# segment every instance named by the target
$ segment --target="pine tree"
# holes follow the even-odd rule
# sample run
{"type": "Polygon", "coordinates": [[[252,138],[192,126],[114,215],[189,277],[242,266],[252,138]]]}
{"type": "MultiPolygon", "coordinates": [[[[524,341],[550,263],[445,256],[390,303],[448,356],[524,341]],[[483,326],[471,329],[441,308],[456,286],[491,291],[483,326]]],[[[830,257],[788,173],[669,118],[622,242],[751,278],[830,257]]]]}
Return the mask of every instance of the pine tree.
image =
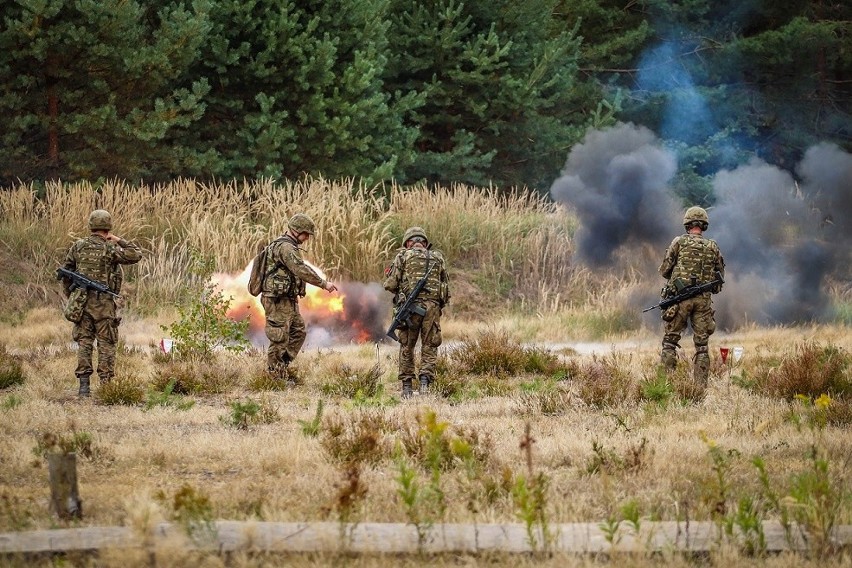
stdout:
{"type": "Polygon", "coordinates": [[[0,110],[6,118],[0,138],[4,151],[0,153],[0,180],[60,178],[68,180],[103,177],[139,178],[160,176],[170,171],[192,172],[187,166],[196,156],[189,147],[173,147],[163,144],[172,131],[185,128],[204,113],[202,100],[209,86],[202,80],[175,89],[172,85],[196,55],[207,34],[206,3],[199,0],[189,9],[181,2],[158,2],[159,10],[132,0],[22,0],[4,3],[0,13],[3,23],[0,33],[0,110]]]}
{"type": "Polygon", "coordinates": [[[362,176],[371,182],[390,177],[410,162],[416,127],[403,125],[402,115],[418,104],[418,97],[387,94],[381,88],[387,48],[387,1],[369,0],[287,3],[270,0],[218,0],[211,13],[213,24],[212,41],[190,76],[197,80],[208,80],[212,86],[206,116],[193,133],[219,155],[222,163],[215,173],[224,177],[247,176],[294,177],[306,172],[330,177],[362,176]]]}
{"type": "Polygon", "coordinates": [[[433,182],[459,181],[483,185],[548,187],[564,162],[567,148],[581,136],[586,115],[579,111],[571,95],[576,83],[579,42],[575,29],[554,16],[554,0],[534,0],[526,2],[477,0],[462,2],[454,0],[421,1],[392,0],[392,33],[396,39],[384,86],[388,92],[418,93],[426,96],[424,105],[408,116],[409,123],[421,129],[416,144],[416,160],[406,172],[406,179],[433,182]]]}

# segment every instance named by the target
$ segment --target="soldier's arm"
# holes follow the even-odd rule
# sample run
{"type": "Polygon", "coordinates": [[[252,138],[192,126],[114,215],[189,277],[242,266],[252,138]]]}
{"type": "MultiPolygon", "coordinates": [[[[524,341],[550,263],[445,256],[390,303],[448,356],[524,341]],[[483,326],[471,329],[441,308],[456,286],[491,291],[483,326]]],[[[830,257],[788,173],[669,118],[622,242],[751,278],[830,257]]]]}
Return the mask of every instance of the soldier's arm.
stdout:
{"type": "Polygon", "coordinates": [[[327,281],[322,278],[310,267],[306,264],[296,250],[290,250],[285,252],[281,246],[279,249],[282,263],[298,278],[309,284],[325,289],[327,281]]]}
{"type": "Polygon", "coordinates": [[[394,294],[398,293],[402,274],[401,259],[401,254],[398,254],[395,258],[387,272],[383,285],[384,289],[394,294]]]}
{"type": "Polygon", "coordinates": [[[673,269],[677,262],[677,257],[679,249],[679,237],[674,239],[667,249],[665,256],[659,268],[659,271],[662,277],[667,279],[671,276],[673,269]]]}
{"type": "Polygon", "coordinates": [[[114,250],[114,260],[120,264],[134,264],[140,261],[142,257],[142,249],[136,244],[110,233],[108,239],[117,245],[114,250]]]}
{"type": "MultiPolygon", "coordinates": [[[[67,270],[76,271],[76,247],[72,244],[67,253],[62,266],[67,270]]],[[[71,294],[72,279],[63,276],[60,280],[62,282],[64,295],[67,297],[71,294]]]]}

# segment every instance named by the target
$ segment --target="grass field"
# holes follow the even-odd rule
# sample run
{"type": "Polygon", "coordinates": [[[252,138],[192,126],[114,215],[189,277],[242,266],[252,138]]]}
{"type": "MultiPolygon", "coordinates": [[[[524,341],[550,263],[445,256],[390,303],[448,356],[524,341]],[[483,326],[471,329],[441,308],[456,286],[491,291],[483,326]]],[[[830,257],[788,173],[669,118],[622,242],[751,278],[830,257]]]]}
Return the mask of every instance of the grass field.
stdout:
{"type": "MultiPolygon", "coordinates": [[[[2,276],[10,292],[0,325],[0,532],[67,526],[121,525],[144,529],[163,519],[198,528],[211,520],[398,522],[415,524],[516,522],[536,526],[569,522],[599,522],[606,526],[661,520],[711,521],[743,532],[752,540],[720,539],[719,550],[707,556],[643,555],[619,559],[617,565],[842,566],[851,552],[834,550],[826,538],[832,527],[852,523],[852,335],[846,325],[755,328],[721,332],[711,338],[713,369],[706,393],[690,381],[689,346],[677,371],[667,378],[657,370],[659,329],[631,316],[628,298],[640,285],[630,273],[591,277],[585,269],[559,261],[571,252],[572,217],[531,195],[501,198],[462,188],[438,191],[433,200],[392,188],[379,198],[344,185],[314,182],[304,184],[177,188],[142,198],[125,186],[47,188],[47,197],[37,198],[31,187],[1,193],[3,257],[21,269],[2,276]],[[303,203],[321,226],[310,256],[336,279],[368,282],[376,279],[405,226],[418,222],[445,241],[458,293],[446,317],[436,393],[399,401],[394,345],[369,343],[306,348],[297,361],[298,387],[284,390],[264,379],[265,353],[255,348],[239,354],[219,352],[206,361],[183,361],[161,353],[156,345],[186,289],[188,252],[194,248],[217,259],[220,271],[239,272],[258,243],[281,231],[287,216],[298,208],[276,204],[303,203]],[[76,357],[49,272],[73,235],[81,235],[90,208],[112,205],[117,213],[117,233],[141,240],[149,256],[130,272],[116,382],[95,388],[91,400],[78,401],[73,374],[76,357]],[[59,521],[50,513],[45,453],[75,449],[84,515],[80,521],[59,521]],[[755,521],[790,520],[811,534],[811,554],[762,556],[755,521]],[[203,191],[211,213],[192,215],[192,191],[203,191]],[[743,347],[742,359],[722,364],[719,346],[743,347]]],[[[588,565],[617,562],[606,558],[440,556],[428,558],[341,558],[330,555],[232,558],[170,550],[155,565],[356,565],[588,565]]],[[[115,553],[65,559],[74,565],[148,566],[152,558],[115,553]]]]}

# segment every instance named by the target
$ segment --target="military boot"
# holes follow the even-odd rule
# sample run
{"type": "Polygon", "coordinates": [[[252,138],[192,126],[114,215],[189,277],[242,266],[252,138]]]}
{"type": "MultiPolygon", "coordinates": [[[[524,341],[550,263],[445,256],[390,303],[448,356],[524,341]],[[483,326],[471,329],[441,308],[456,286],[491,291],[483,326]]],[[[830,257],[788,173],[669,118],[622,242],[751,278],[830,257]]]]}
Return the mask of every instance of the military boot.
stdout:
{"type": "Polygon", "coordinates": [[[412,378],[405,378],[401,380],[401,389],[402,387],[401,398],[406,399],[411,398],[413,394],[412,385],[412,378]]]}
{"type": "Polygon", "coordinates": [[[90,392],[90,377],[78,377],[79,381],[79,385],[78,396],[82,398],[90,397],[91,393],[90,392]]]}
{"type": "Polygon", "coordinates": [[[419,395],[427,395],[431,389],[431,387],[433,380],[430,376],[426,375],[420,375],[419,380],[419,395]]]}

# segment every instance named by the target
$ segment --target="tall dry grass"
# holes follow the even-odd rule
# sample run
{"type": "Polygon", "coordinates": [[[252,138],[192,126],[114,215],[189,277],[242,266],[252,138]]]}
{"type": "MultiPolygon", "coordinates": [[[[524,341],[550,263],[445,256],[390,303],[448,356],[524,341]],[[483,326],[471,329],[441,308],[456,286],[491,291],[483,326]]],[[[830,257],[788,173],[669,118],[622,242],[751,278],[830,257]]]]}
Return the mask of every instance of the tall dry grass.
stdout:
{"type": "Polygon", "coordinates": [[[509,195],[462,185],[440,188],[388,186],[371,189],[351,180],[308,179],[278,182],[267,180],[207,184],[182,179],[166,185],[136,187],[118,179],[97,185],[85,182],[72,184],[48,183],[41,189],[27,184],[0,190],[0,240],[11,253],[40,267],[38,284],[50,285],[53,270],[73,240],[87,234],[87,216],[94,208],[105,208],[113,214],[116,234],[138,241],[147,253],[141,262],[128,270],[128,281],[135,281],[135,304],[144,309],[175,298],[188,276],[190,250],[215,258],[218,270],[236,272],[244,269],[260,246],[286,231],[287,219],[296,212],[305,212],[315,220],[318,232],[306,247],[306,257],[336,279],[366,282],[378,281],[399,246],[403,231],[410,225],[421,225],[449,261],[451,274],[470,282],[494,303],[510,300],[535,309],[550,310],[566,301],[581,302],[610,285],[569,263],[576,220],[567,212],[535,192],[521,191],[509,195]]]}

